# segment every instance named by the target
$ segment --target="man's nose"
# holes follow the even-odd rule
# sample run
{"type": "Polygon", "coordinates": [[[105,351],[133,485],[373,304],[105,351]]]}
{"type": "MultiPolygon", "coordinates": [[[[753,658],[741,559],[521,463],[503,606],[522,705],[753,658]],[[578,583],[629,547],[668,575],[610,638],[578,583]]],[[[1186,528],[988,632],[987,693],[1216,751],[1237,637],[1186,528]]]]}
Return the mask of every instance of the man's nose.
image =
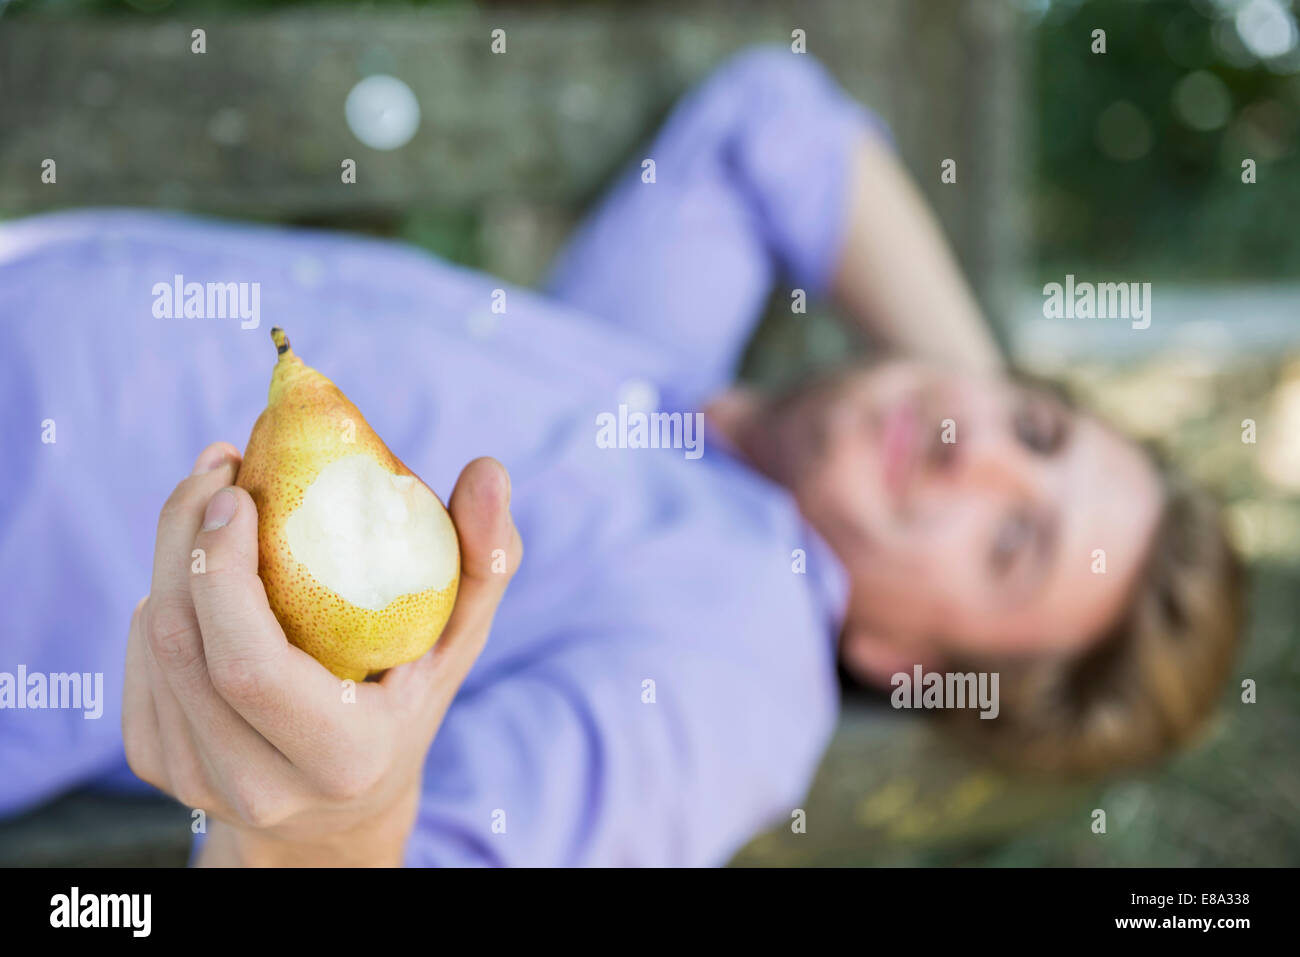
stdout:
{"type": "Polygon", "coordinates": [[[958,454],[953,458],[958,471],[954,477],[959,483],[984,491],[1029,495],[1039,491],[1046,480],[1044,459],[1036,455],[1007,430],[971,428],[967,436],[958,438],[958,454]],[[964,448],[960,446],[964,437],[964,448]]]}

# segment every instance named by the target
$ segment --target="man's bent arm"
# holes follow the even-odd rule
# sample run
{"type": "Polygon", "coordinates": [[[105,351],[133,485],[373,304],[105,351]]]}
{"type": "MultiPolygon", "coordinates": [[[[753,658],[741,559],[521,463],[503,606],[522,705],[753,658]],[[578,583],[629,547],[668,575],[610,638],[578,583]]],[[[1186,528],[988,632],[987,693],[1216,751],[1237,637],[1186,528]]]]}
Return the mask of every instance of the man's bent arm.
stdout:
{"type": "Polygon", "coordinates": [[[852,155],[846,230],[833,280],[832,292],[864,330],[897,351],[969,369],[991,372],[1000,368],[1004,359],[928,206],[886,142],[876,136],[862,136],[852,155]]]}

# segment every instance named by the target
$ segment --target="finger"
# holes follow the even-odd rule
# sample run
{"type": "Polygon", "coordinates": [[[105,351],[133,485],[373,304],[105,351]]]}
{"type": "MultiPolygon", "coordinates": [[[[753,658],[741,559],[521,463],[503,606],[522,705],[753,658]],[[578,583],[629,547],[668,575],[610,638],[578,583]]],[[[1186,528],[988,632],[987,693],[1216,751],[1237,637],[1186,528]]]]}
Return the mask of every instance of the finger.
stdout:
{"type": "Polygon", "coordinates": [[[128,633],[123,690],[122,725],[124,749],[129,767],[140,779],[162,791],[168,790],[158,719],[148,677],[145,642],[141,629],[142,609],[148,599],[141,599],[133,612],[128,633]]]}
{"type": "Polygon", "coordinates": [[[144,632],[149,600],[147,596],[136,605],[128,636],[123,705],[123,736],[129,764],[139,777],[190,807],[201,807],[210,811],[214,809],[204,772],[186,719],[154,659],[144,632]]]}
{"type": "Polygon", "coordinates": [[[202,702],[179,702],[154,662],[149,661],[160,721],[165,764],[174,796],[189,807],[200,808],[213,817],[262,829],[279,824],[306,806],[311,796],[305,780],[295,767],[210,687],[202,702]]]}
{"type": "MultiPolygon", "coordinates": [[[[214,493],[205,512],[205,520],[193,543],[206,554],[206,572],[190,578],[190,589],[203,640],[208,673],[217,692],[233,709],[288,759],[314,780],[332,782],[349,772],[358,754],[374,754],[383,742],[372,740],[371,725],[345,712],[339,680],[306,653],[288,643],[268,603],[263,584],[258,576],[257,510],[249,494],[239,487],[230,487],[214,493]]],[[[363,686],[358,686],[358,701],[363,700],[363,686]]]]}
{"type": "Polygon", "coordinates": [[[194,539],[202,519],[204,508],[214,491],[233,482],[239,461],[239,453],[226,443],[214,443],[201,452],[191,475],[178,484],[161,510],[156,536],[152,584],[143,628],[154,660],[182,695],[190,693],[202,677],[203,659],[202,640],[192,605],[189,583],[192,570],[203,566],[203,556],[193,554],[194,539]]]}
{"type": "Polygon", "coordinates": [[[511,578],[522,561],[523,545],[509,511],[511,488],[507,470],[495,459],[484,457],[472,461],[462,472],[449,502],[461,549],[461,576],[455,607],[442,636],[430,654],[402,669],[393,669],[382,682],[391,691],[409,682],[426,682],[439,688],[438,699],[449,703],[484,646],[497,607],[511,578]]]}
{"type": "Polygon", "coordinates": [[[220,816],[213,779],[201,758],[191,724],[146,642],[144,649],[145,669],[158,720],[158,728],[168,792],[182,804],[220,816]]]}

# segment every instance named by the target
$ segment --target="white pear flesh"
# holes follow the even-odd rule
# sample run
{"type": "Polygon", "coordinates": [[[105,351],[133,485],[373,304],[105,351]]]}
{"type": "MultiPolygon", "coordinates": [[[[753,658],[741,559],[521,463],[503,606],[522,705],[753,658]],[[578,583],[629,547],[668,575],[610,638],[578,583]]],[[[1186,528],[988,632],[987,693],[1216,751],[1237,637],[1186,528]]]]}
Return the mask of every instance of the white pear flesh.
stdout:
{"type": "Polygon", "coordinates": [[[335,460],[323,468],[305,491],[302,503],[289,517],[284,528],[292,558],[304,565],[315,580],[353,606],[378,611],[404,595],[447,588],[457,573],[458,543],[449,515],[429,488],[413,476],[393,474],[364,453],[335,460]]]}

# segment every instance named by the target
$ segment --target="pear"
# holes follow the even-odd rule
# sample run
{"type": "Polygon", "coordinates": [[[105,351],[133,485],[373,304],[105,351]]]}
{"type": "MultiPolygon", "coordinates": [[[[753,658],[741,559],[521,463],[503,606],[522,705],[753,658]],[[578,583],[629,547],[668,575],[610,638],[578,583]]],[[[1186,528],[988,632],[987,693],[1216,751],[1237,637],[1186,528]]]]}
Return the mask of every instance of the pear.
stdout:
{"type": "Polygon", "coordinates": [[[235,484],[249,492],[258,509],[259,571],[271,608],[289,640],[336,675],[357,680],[421,656],[436,642],[451,613],[459,583],[459,543],[452,520],[438,497],[388,449],[336,384],[298,359],[280,327],[270,330],[278,352],[266,406],[253,428],[235,484]]]}

